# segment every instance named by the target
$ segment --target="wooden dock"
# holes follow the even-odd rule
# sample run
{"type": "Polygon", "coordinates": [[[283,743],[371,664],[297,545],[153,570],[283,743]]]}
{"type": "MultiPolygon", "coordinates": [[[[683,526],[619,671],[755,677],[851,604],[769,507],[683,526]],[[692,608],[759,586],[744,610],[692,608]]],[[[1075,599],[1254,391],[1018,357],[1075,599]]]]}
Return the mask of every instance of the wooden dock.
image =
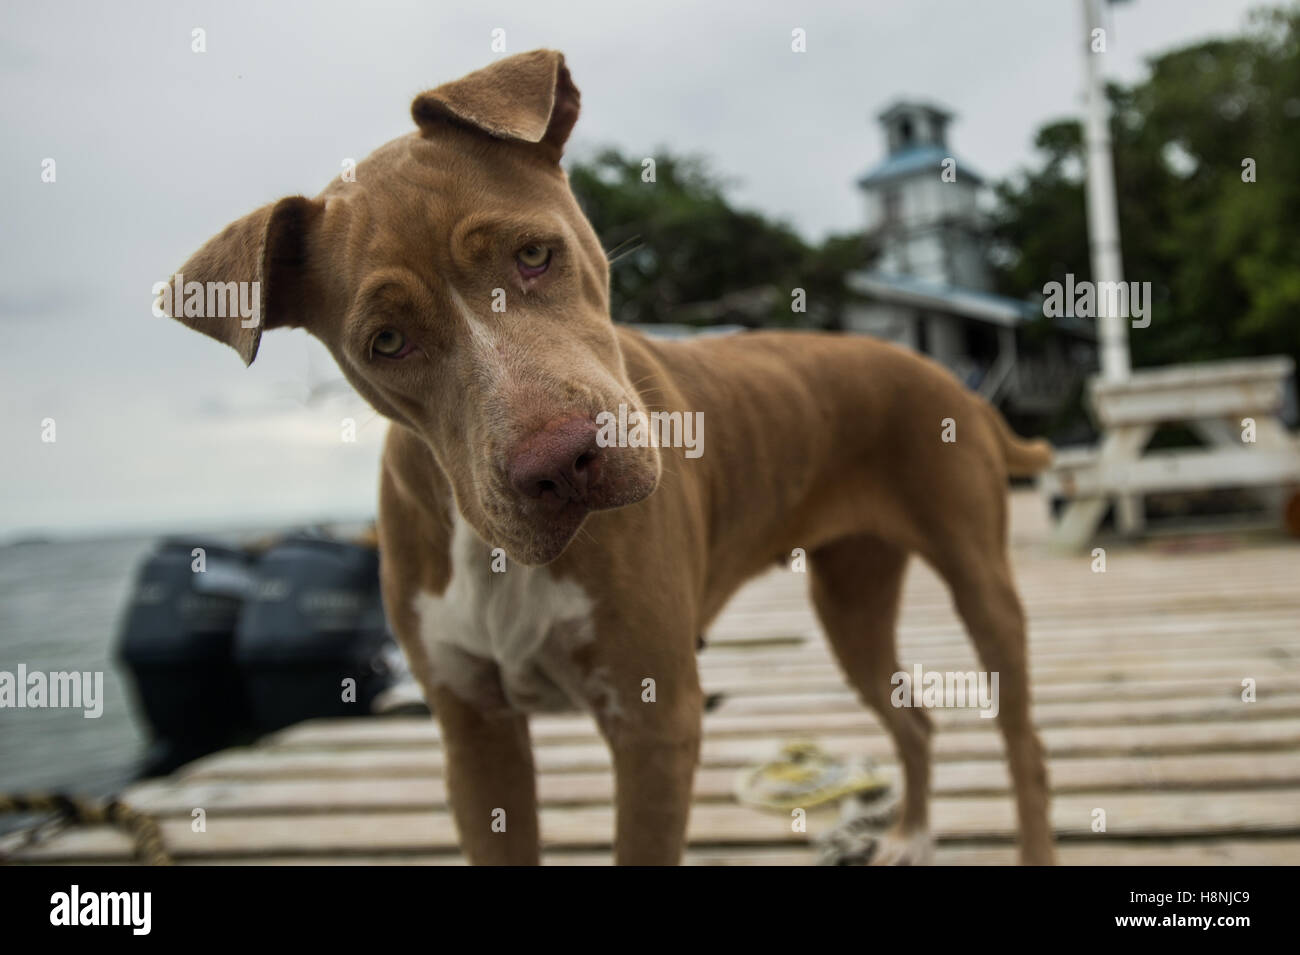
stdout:
{"type": "MultiPolygon", "coordinates": [[[[1063,864],[1300,864],[1300,545],[1281,536],[1173,538],[1108,549],[1106,573],[1093,573],[1091,556],[1053,556],[1045,546],[1048,529],[1039,498],[1022,491],[1013,496],[1013,537],[1018,580],[1030,616],[1036,720],[1050,756],[1052,814],[1063,864]],[[1243,680],[1255,680],[1257,702],[1243,702],[1243,680]],[[1097,809],[1105,811],[1106,832],[1092,831],[1097,809]]],[[[279,733],[252,747],[213,754],[167,779],[139,784],[125,794],[130,804],[159,818],[167,847],[179,863],[459,863],[455,831],[448,813],[437,730],[428,718],[401,717],[306,723],[279,733]],[[206,832],[192,831],[194,809],[206,812],[206,832]]],[[[790,816],[744,808],[731,795],[739,771],[772,758],[786,740],[811,739],[837,754],[869,754],[893,766],[891,745],[877,722],[846,688],[820,636],[802,574],[777,570],[746,587],[715,626],[700,661],[706,691],[725,693],[723,704],[707,718],[686,862],[698,864],[809,864],[815,857],[809,841],[836,822],[835,810],[809,816],[807,834],[792,832],[790,816]]],[[[1014,861],[1014,816],[1000,735],[973,710],[937,710],[933,818],[940,864],[1000,864],[1014,861]]],[[[534,723],[545,856],[551,863],[608,863],[613,823],[609,755],[587,716],[537,718],[534,723]]],[[[940,582],[923,564],[912,563],[900,637],[902,664],[923,660],[927,669],[974,670],[975,658],[940,582]]],[[[122,863],[131,856],[128,838],[108,828],[70,829],[21,854],[20,861],[122,863]]]]}

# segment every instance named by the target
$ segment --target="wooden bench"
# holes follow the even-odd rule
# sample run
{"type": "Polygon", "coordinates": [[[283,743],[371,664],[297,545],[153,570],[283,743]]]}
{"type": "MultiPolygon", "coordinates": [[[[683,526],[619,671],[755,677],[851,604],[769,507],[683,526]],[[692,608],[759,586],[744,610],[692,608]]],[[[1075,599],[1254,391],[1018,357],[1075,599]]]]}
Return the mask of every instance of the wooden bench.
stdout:
{"type": "Polygon", "coordinates": [[[1078,549],[1090,542],[1112,501],[1116,507],[1116,525],[1121,534],[1136,535],[1143,527],[1142,497],[1146,494],[1226,487],[1281,488],[1300,484],[1300,440],[1289,434],[1281,419],[1286,383],[1295,366],[1289,357],[1276,357],[1169,367],[1136,372],[1124,381],[1090,380],[1088,398],[1093,415],[1105,431],[1099,447],[1058,451],[1050,470],[1040,477],[1039,489],[1048,499],[1063,498],[1069,501],[1051,534],[1052,544],[1063,549],[1078,549]],[[1159,425],[1184,423],[1205,443],[1206,447],[1143,453],[1159,425]],[[1246,439],[1247,424],[1253,424],[1253,442],[1246,439]]]}

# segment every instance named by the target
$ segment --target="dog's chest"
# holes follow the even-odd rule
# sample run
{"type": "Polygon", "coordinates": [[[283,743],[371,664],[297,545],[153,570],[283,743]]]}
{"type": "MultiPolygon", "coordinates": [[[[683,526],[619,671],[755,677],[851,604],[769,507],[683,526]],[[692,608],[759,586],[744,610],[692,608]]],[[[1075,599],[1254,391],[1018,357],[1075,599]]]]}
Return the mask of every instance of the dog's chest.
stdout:
{"type": "Polygon", "coordinates": [[[415,600],[421,638],[432,666],[432,683],[445,686],[462,699],[485,710],[560,711],[589,706],[593,694],[593,675],[580,666],[575,655],[593,639],[592,601],[576,581],[557,578],[547,567],[527,567],[509,562],[499,551],[498,557],[456,513],[451,550],[451,579],[441,596],[422,591],[415,600]]]}

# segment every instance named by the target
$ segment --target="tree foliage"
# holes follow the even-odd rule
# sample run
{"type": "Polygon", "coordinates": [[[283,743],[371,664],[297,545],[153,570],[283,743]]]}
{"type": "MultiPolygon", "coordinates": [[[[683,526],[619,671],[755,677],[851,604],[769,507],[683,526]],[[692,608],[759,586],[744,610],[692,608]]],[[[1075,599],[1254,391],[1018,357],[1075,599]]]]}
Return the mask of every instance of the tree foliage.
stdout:
{"type": "Polygon", "coordinates": [[[708,324],[724,322],[751,324],[829,327],[837,321],[843,296],[843,274],[866,259],[860,240],[853,236],[833,237],[818,247],[809,245],[787,225],[732,206],[725,195],[728,183],[711,172],[704,159],[662,152],[655,156],[654,181],[644,181],[645,161],[606,150],[569,168],[571,185],[612,260],[611,289],[613,316],[622,322],[708,324]],[[792,290],[805,289],[807,312],[791,311],[792,290]]]}
{"type": "MultiPolygon", "coordinates": [[[[1129,334],[1136,366],[1276,353],[1300,354],[1300,5],[1259,12],[1241,36],[1204,42],[1154,58],[1144,82],[1108,88],[1126,280],[1152,283],[1152,326],[1129,334]],[[1255,182],[1243,182],[1243,161],[1254,160],[1255,182]]],[[[837,327],[845,297],[844,274],[867,263],[872,253],[860,235],[837,236],[812,246],[786,225],[729,204],[726,184],[702,159],[663,152],[656,156],[654,182],[643,180],[643,161],[607,150],[571,166],[570,182],[612,258],[612,310],[619,321],[753,324],[837,327]],[[791,312],[791,291],[805,288],[808,312],[791,312]]],[[[998,291],[1020,298],[1040,294],[1046,282],[1090,278],[1083,180],[1084,152],[1078,120],[1046,124],[1034,140],[1040,158],[1033,169],[995,186],[997,202],[990,237],[998,291]]]]}
{"type": "MultiPolygon", "coordinates": [[[[1300,358],[1300,6],[1260,12],[1242,36],[1205,42],[1154,58],[1149,77],[1133,87],[1111,86],[1112,133],[1125,280],[1152,282],[1152,326],[1129,333],[1135,366],[1278,353],[1300,358]],[[1243,181],[1243,161],[1254,159],[1256,182],[1243,181]]],[[[1090,274],[1083,186],[1084,153],[1080,123],[1071,120],[1043,126],[1034,143],[1043,156],[1037,168],[997,186],[998,211],[993,229],[1000,292],[1025,297],[1072,271],[1078,280],[1090,274]]]]}

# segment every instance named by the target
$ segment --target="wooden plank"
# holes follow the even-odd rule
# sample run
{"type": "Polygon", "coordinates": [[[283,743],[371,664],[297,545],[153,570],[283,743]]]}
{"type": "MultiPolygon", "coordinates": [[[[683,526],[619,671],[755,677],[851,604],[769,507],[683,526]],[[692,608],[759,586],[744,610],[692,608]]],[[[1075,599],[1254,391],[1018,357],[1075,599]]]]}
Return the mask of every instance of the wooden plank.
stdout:
{"type": "MultiPolygon", "coordinates": [[[[1226,681],[1231,676],[1252,677],[1263,683],[1267,678],[1294,672],[1282,654],[1279,659],[1228,660],[1207,662],[1199,659],[1172,659],[1162,664],[1151,662],[1138,665],[1111,665],[1101,661],[1087,666],[1061,667],[1035,667],[1031,673],[1035,699],[1050,698],[1053,684],[1060,682],[1076,684],[1081,678],[1101,682],[1148,682],[1218,677],[1226,681]]],[[[708,692],[720,692],[733,696],[843,689],[847,685],[842,675],[830,665],[804,672],[786,672],[790,667],[754,667],[752,671],[722,678],[709,674],[701,679],[708,692]]],[[[944,666],[926,664],[928,669],[971,669],[972,661],[955,658],[943,661],[944,666]]]]}
{"type": "MultiPolygon", "coordinates": [[[[1028,635],[1036,656],[1079,653],[1086,649],[1101,654],[1131,646],[1136,638],[1149,645],[1172,644],[1176,646],[1219,647],[1294,645],[1298,638],[1293,625],[1298,608],[1293,597],[1263,598],[1244,591],[1237,609],[1204,610],[1191,617],[1173,613],[1098,615],[1085,621],[1063,609],[1059,615],[1037,614],[1028,635]],[[1180,635],[1187,639],[1186,645],[1178,642],[1180,635]]],[[[826,646],[821,630],[810,630],[801,644],[785,646],[764,646],[761,651],[730,645],[708,644],[697,658],[702,669],[758,657],[766,661],[826,659],[826,646]]],[[[953,648],[970,644],[964,629],[954,615],[924,626],[905,621],[898,631],[901,644],[915,650],[953,648]]],[[[1082,586],[1084,593],[1096,600],[1106,596],[1082,586]]]]}
{"type": "MultiPolygon", "coordinates": [[[[1300,747],[1300,719],[1256,719],[1230,722],[1049,728],[1039,734],[1048,752],[1057,757],[1163,754],[1235,751],[1269,752],[1300,747]]],[[[443,772],[443,752],[431,746],[305,750],[280,750],[269,747],[230,750],[196,761],[177,775],[188,780],[244,780],[300,778],[359,778],[429,776],[443,772]]],[[[602,742],[540,744],[534,749],[538,772],[567,772],[608,769],[610,762],[609,751],[602,742]]],[[[706,738],[702,745],[702,766],[742,767],[771,759],[784,738],[706,738]]],[[[979,727],[968,731],[939,733],[934,739],[935,760],[1002,759],[1002,737],[992,728],[979,727]]],[[[842,757],[867,756],[886,761],[892,756],[892,743],[883,733],[817,733],[817,741],[827,751],[842,757]]]]}
{"type": "MultiPolygon", "coordinates": [[[[1066,866],[1177,866],[1300,865],[1300,838],[1243,839],[1230,838],[1128,841],[1114,837],[1089,841],[1058,843],[1058,861],[1066,866]]],[[[327,856],[236,856],[182,860],[181,865],[263,865],[296,866],[309,862],[313,865],[350,866],[364,865],[457,866],[466,864],[458,853],[400,852],[327,856]]],[[[682,863],[692,866],[777,866],[812,865],[815,860],[814,850],[806,845],[783,848],[741,846],[687,848],[682,863]]],[[[1016,848],[1009,844],[974,844],[952,843],[936,847],[935,862],[940,865],[975,866],[1011,866],[1017,862],[1016,848]]],[[[606,850],[552,850],[544,853],[543,864],[554,866],[611,866],[612,854],[606,850]]],[[[128,860],[124,856],[44,859],[38,864],[125,864],[128,860]]]]}
{"type": "MultiPolygon", "coordinates": [[[[1051,685],[1051,703],[1188,698],[1217,698],[1240,693],[1239,685],[1220,678],[1137,682],[1096,682],[1051,685]]],[[[718,713],[842,712],[862,710],[864,705],[850,688],[782,694],[778,693],[727,696],[719,705],[718,713]]],[[[1260,694],[1300,692],[1300,675],[1272,675],[1258,686],[1260,694]]]]}
{"type": "MultiPolygon", "coordinates": [[[[1119,592],[1109,589],[1109,579],[1131,573],[1121,549],[1113,549],[1108,559],[1110,574],[1091,573],[1089,557],[1055,580],[1055,587],[1068,588],[1072,595],[1047,602],[1031,589],[1024,589],[1023,599],[1029,615],[1031,639],[1053,636],[1085,638],[1089,624],[1101,639],[1110,635],[1110,625],[1129,634],[1167,634],[1175,628],[1170,618],[1186,621],[1192,633],[1210,633],[1211,618],[1220,633],[1232,634],[1239,629],[1244,633],[1272,632],[1279,640],[1294,636],[1294,628],[1285,626],[1299,608],[1293,591],[1295,577],[1300,574],[1300,561],[1290,568],[1291,579],[1265,585],[1248,581],[1249,569],[1234,569],[1233,574],[1242,574],[1242,582],[1225,588],[1222,577],[1216,580],[1191,579],[1184,588],[1157,579],[1136,581],[1146,592],[1119,592]]],[[[902,637],[919,643],[942,642],[956,638],[965,639],[959,619],[948,606],[928,616],[905,612],[899,631],[902,637]]],[[[810,612],[800,625],[781,629],[786,655],[798,653],[804,643],[820,644],[822,630],[810,612]]],[[[716,641],[711,630],[699,660],[742,653],[735,646],[716,641]]]]}
{"type": "MultiPolygon", "coordinates": [[[[1140,646],[1102,645],[1084,652],[1076,647],[1039,647],[1031,642],[1032,668],[1035,673],[1066,669],[1072,671],[1084,666],[1093,669],[1137,665],[1164,665],[1171,655],[1180,651],[1202,663],[1244,664],[1254,660],[1273,660],[1279,656],[1300,655],[1300,634],[1254,642],[1247,640],[1238,643],[1221,633],[1216,636],[1191,637],[1185,646],[1166,641],[1140,646]]],[[[838,671],[838,666],[827,647],[811,647],[799,651],[798,657],[775,652],[754,658],[715,660],[699,668],[704,676],[742,676],[757,670],[770,671],[774,665],[793,672],[838,671]]],[[[940,645],[915,646],[905,639],[900,642],[900,656],[921,658],[928,668],[942,669],[974,660],[974,648],[966,643],[963,638],[940,645]]]]}
{"type": "MultiPolygon", "coordinates": [[[[1097,727],[1138,722],[1150,724],[1300,716],[1300,694],[1264,692],[1256,703],[1243,703],[1240,698],[1241,688],[1225,681],[1222,694],[1212,697],[1142,699],[1034,704],[1034,721],[1039,728],[1085,724],[1097,727]]],[[[728,712],[725,702],[719,711],[704,716],[704,733],[712,739],[745,736],[806,736],[827,733],[877,733],[882,728],[876,715],[860,705],[833,712],[823,709],[768,712],[758,711],[728,712]]],[[[427,719],[407,719],[400,723],[365,720],[345,731],[319,723],[308,724],[264,744],[280,752],[327,747],[332,749],[439,745],[437,724],[427,719]]],[[[534,745],[589,739],[593,736],[593,721],[586,715],[531,720],[531,734],[534,745]]],[[[979,729],[981,724],[996,725],[970,709],[929,709],[933,723],[943,731],[979,729]]]]}
{"type": "MultiPolygon", "coordinates": [[[[1068,684],[1052,684],[1049,694],[1038,694],[1039,706],[1060,703],[1190,698],[1211,699],[1239,698],[1240,684],[1221,677],[1139,682],[1106,680],[1068,684]]],[[[385,744],[412,740],[429,741],[436,738],[436,724],[430,729],[427,717],[414,717],[409,723],[392,720],[377,726],[372,719],[312,721],[267,741],[278,745],[282,740],[299,745],[310,739],[339,746],[385,744]]],[[[830,689],[815,688],[784,693],[777,688],[770,692],[729,694],[720,702],[715,712],[729,716],[744,713],[810,713],[865,712],[865,706],[854,691],[838,681],[828,681],[830,689]]],[[[1276,673],[1256,684],[1260,699],[1269,699],[1274,694],[1292,694],[1300,692],[1300,674],[1276,673]]],[[[536,718],[533,725],[540,728],[551,721],[536,718]]]]}
{"type": "MultiPolygon", "coordinates": [[[[293,854],[306,856],[379,851],[453,851],[457,844],[454,824],[444,811],[372,813],[337,813],[300,816],[288,824],[282,815],[208,815],[206,832],[195,833],[186,819],[161,821],[164,843],[175,858],[293,854]]],[[[1052,823],[1057,836],[1101,840],[1113,837],[1163,838],[1253,832],[1300,836],[1300,789],[1246,792],[1118,794],[1104,796],[1063,796],[1052,801],[1052,823]],[[1107,833],[1092,833],[1093,810],[1106,810],[1107,833]]],[[[807,814],[807,833],[793,832],[789,815],[782,813],[765,813],[742,806],[702,804],[694,807],[687,836],[692,843],[755,845],[803,845],[837,823],[836,810],[807,814]]],[[[1014,839],[1014,809],[1009,796],[997,798],[934,799],[931,812],[936,839],[1014,839]]],[[[544,847],[609,847],[613,828],[612,807],[585,808],[543,808],[540,816],[544,847]]],[[[67,853],[66,847],[49,846],[20,854],[22,858],[51,860],[67,853]]],[[[89,844],[85,839],[77,851],[86,852],[89,844]]],[[[120,855],[121,839],[111,839],[120,855]]]]}
{"type": "MultiPolygon", "coordinates": [[[[442,778],[387,778],[310,780],[151,782],[134,787],[126,797],[133,808],[153,815],[190,817],[194,808],[225,814],[259,814],[443,808],[448,803],[442,778]]],[[[1055,759],[1048,763],[1054,793],[1237,789],[1300,787],[1300,752],[1155,756],[1137,760],[1126,757],[1055,759]]],[[[932,791],[939,796],[980,795],[1009,792],[1009,778],[1002,760],[939,763],[935,768],[932,791]]],[[[548,806],[609,804],[613,796],[613,778],[610,772],[541,773],[538,781],[540,801],[548,806]]],[[[732,802],[738,770],[705,767],[696,774],[695,795],[696,802],[732,802]]]]}
{"type": "Polygon", "coordinates": [[[1211,362],[1138,370],[1122,381],[1108,381],[1097,378],[1089,379],[1089,397],[1100,421],[1107,429],[1135,423],[1194,420],[1204,418],[1276,415],[1283,407],[1285,381],[1295,364],[1286,356],[1271,356],[1266,358],[1211,362]]]}
{"type": "MultiPolygon", "coordinates": [[[[1203,839],[1172,842],[1127,842],[1115,839],[1085,843],[1063,843],[1057,847],[1059,864],[1070,866],[1119,866],[1300,865],[1300,839],[1203,839]]],[[[717,849],[688,849],[682,863],[691,866],[790,866],[814,864],[815,854],[811,848],[774,849],[736,846],[717,849]]],[[[936,847],[935,864],[954,866],[1013,866],[1017,861],[1016,849],[1009,845],[970,845],[955,844],[936,847]]],[[[312,865],[465,865],[459,853],[312,858],[312,865]]],[[[549,852],[543,858],[544,865],[610,866],[613,860],[609,852],[581,851],[549,852]]],[[[301,857],[268,857],[257,859],[214,860],[212,864],[229,864],[302,865],[301,857]]]]}
{"type": "MultiPolygon", "coordinates": [[[[1133,544],[1115,548],[1125,555],[1125,566],[1134,573],[1099,577],[1115,594],[1142,594],[1134,579],[1157,579],[1172,589],[1187,589],[1187,581],[1210,578],[1228,561],[1259,571],[1238,582],[1243,586],[1271,587],[1285,582],[1286,570],[1297,562],[1295,550],[1282,538],[1271,536],[1267,542],[1255,541],[1248,547],[1232,537],[1221,537],[1214,550],[1167,553],[1150,544],[1133,544]]],[[[744,585],[734,602],[717,617],[718,622],[770,623],[775,615],[784,623],[796,623],[814,613],[805,600],[808,574],[776,568],[744,585]],[[771,604],[756,606],[756,599],[760,591],[771,604]]],[[[1075,595],[1069,591],[1051,593],[1048,588],[1064,574],[1089,567],[1090,558],[1034,552],[1016,561],[1018,579],[1029,595],[1039,591],[1052,602],[1069,600],[1075,595]]],[[[945,584],[925,562],[916,557],[909,563],[904,589],[907,598],[903,616],[946,611],[950,607],[945,584]]]]}
{"type": "MultiPolygon", "coordinates": [[[[1160,600],[1153,602],[1151,595],[1120,596],[1107,589],[1107,574],[1092,574],[1087,566],[1080,566],[1061,576],[1054,585],[1071,590],[1071,599],[1060,598],[1045,606],[1032,591],[1025,592],[1025,605],[1030,614],[1030,637],[1081,637],[1090,623],[1094,634],[1100,638],[1109,637],[1109,629],[1097,626],[1103,621],[1132,634],[1166,635],[1171,628],[1171,619],[1186,621],[1194,634],[1208,633],[1209,624],[1202,618],[1215,618],[1220,633],[1232,633],[1238,620],[1243,632],[1269,631],[1282,640],[1294,634],[1294,629],[1286,626],[1298,608],[1295,596],[1287,591],[1295,579],[1265,590],[1247,585],[1228,594],[1221,581],[1193,581],[1189,590],[1162,588],[1160,600]],[[1186,599],[1203,597],[1206,588],[1216,588],[1215,598],[1238,597],[1235,603],[1207,606],[1199,602],[1189,605],[1186,599]]],[[[940,642],[964,637],[960,621],[949,607],[925,619],[913,614],[905,614],[898,631],[902,637],[919,643],[940,642]]],[[[774,652],[789,656],[799,653],[804,646],[748,650],[709,642],[699,656],[702,661],[712,656],[738,656],[774,652]]],[[[797,633],[812,647],[822,644],[821,628],[810,616],[807,628],[797,633]]],[[[1129,573],[1120,550],[1108,557],[1114,574],[1129,573]]],[[[1148,591],[1163,586],[1155,580],[1142,582],[1148,591]]],[[[1300,562],[1293,571],[1300,576],[1300,562]]]]}
{"type": "MultiPolygon", "coordinates": [[[[1127,843],[1115,838],[1100,838],[1090,841],[1061,843],[1058,847],[1058,863],[1069,866],[1177,866],[1300,865],[1300,839],[1188,839],[1175,842],[1145,842],[1127,843]]],[[[983,865],[1013,865],[1017,861],[1015,848],[1008,846],[973,846],[952,845],[937,847],[935,864],[960,866],[983,865]]]]}
{"type": "MultiPolygon", "coordinates": [[[[1226,562],[1251,568],[1255,573],[1239,582],[1243,587],[1258,584],[1269,586],[1285,582],[1286,570],[1297,562],[1296,550],[1280,537],[1251,540],[1247,547],[1241,537],[1220,535],[1213,549],[1200,552],[1194,550],[1168,553],[1154,544],[1119,546],[1132,573],[1107,577],[1107,586],[1119,594],[1142,592],[1134,584],[1136,579],[1157,579],[1171,588],[1182,588],[1188,580],[1210,579],[1226,562]]],[[[717,619],[720,624],[732,620],[763,623],[774,613],[795,622],[813,612],[805,602],[807,574],[775,568],[747,583],[717,619]]],[[[1047,588],[1064,574],[1089,565],[1089,558],[1051,554],[1036,548],[1016,559],[1018,581],[1031,594],[1043,587],[1043,597],[1067,601],[1074,595],[1068,591],[1053,593],[1047,588]]],[[[903,615],[922,614],[948,609],[947,591],[942,581],[928,565],[918,558],[910,561],[904,592],[908,598],[903,615]]]]}
{"type": "MultiPolygon", "coordinates": [[[[1062,492],[1069,501],[1061,515],[1053,532],[1052,543],[1057,548],[1077,549],[1082,547],[1095,532],[1104,515],[1108,500],[1098,495],[1080,496],[1074,484],[1077,478],[1089,472],[1080,469],[1054,475],[1062,484],[1062,492]]],[[[1118,462],[1135,459],[1148,442],[1154,430],[1154,426],[1143,421],[1122,427],[1109,429],[1103,437],[1094,470],[1103,471],[1118,462]]],[[[1126,516],[1130,515],[1134,509],[1130,507],[1126,509],[1126,516]]]]}
{"type": "Polygon", "coordinates": [[[1060,486],[1058,492],[1074,498],[1071,508],[1088,499],[1121,493],[1174,492],[1216,487],[1270,486],[1300,481],[1300,454],[1292,450],[1256,449],[1245,445],[1239,451],[1224,448],[1149,452],[1133,460],[1108,461],[1100,460],[1091,468],[1079,468],[1053,478],[1060,486]]]}

